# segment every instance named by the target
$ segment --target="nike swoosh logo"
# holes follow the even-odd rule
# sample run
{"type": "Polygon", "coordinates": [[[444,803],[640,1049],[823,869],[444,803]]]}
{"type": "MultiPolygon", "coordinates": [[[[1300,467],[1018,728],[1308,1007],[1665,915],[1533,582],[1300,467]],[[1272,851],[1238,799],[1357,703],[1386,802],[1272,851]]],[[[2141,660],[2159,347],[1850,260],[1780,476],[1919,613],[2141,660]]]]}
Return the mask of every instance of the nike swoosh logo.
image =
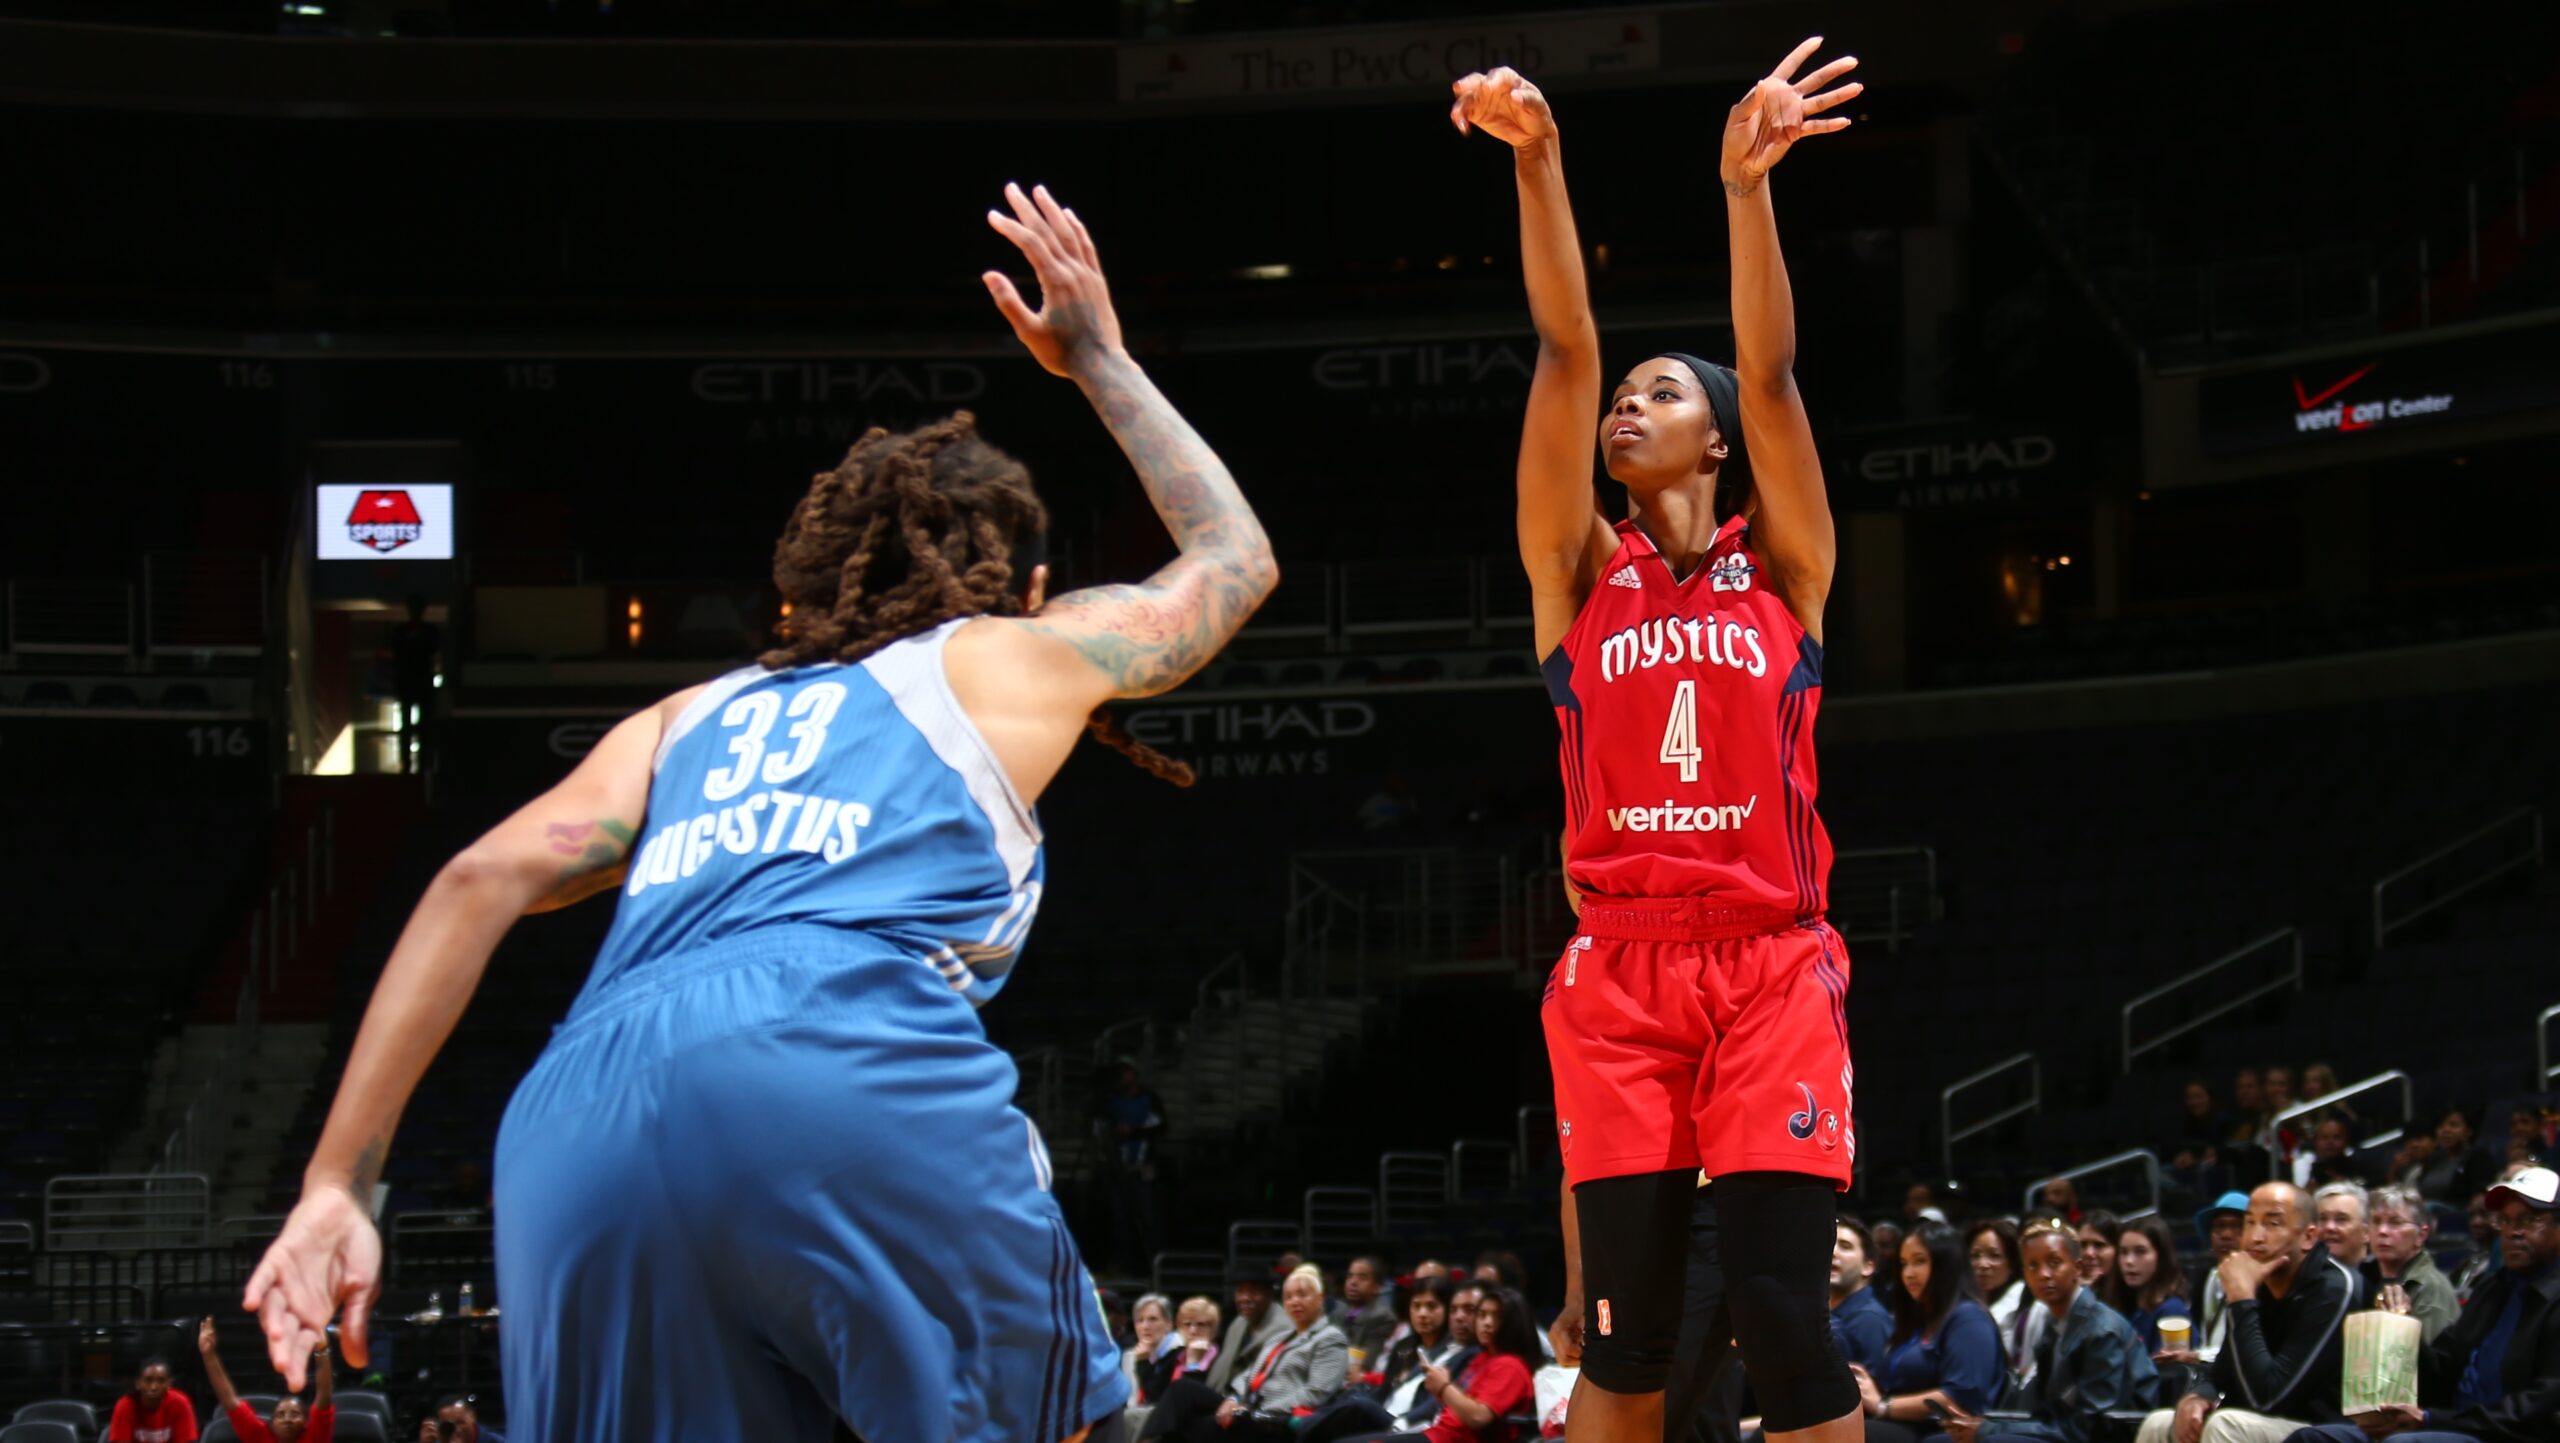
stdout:
{"type": "Polygon", "coordinates": [[[2309,410],[2321,404],[2369,374],[2379,363],[2369,363],[2315,395],[2305,395],[2298,377],[2293,378],[2293,386],[2299,409],[2309,410]]]}

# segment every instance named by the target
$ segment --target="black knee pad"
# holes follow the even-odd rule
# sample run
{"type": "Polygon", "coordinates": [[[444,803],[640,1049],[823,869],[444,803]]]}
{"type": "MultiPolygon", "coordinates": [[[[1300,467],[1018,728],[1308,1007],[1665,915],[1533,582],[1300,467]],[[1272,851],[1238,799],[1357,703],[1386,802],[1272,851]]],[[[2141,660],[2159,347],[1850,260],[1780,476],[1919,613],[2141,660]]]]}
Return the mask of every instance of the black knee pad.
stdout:
{"type": "Polygon", "coordinates": [[[1828,1284],[1836,1217],[1836,1195],[1831,1181],[1805,1174],[1757,1172],[1722,1176],[1713,1183],[1729,1309],[1736,1339],[1769,1433],[1794,1431],[1854,1413],[1859,1409],[1859,1393],[1830,1328],[1828,1284]]]}
{"type": "Polygon", "coordinates": [[[1690,1223],[1696,1190],[1694,1170],[1606,1178],[1577,1185],[1575,1195],[1585,1298],[1583,1376],[1597,1387],[1621,1396],[1663,1392],[1678,1346],[1683,1311],[1690,1223]]]}

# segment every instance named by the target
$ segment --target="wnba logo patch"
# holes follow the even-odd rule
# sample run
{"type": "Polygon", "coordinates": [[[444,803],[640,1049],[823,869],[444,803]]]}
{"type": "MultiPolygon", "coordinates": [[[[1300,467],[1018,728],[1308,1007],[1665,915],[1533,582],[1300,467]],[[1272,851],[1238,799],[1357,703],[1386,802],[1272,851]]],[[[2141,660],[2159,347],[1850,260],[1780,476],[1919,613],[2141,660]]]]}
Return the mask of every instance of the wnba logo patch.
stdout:
{"type": "Polygon", "coordinates": [[[351,540],[381,553],[388,553],[418,540],[424,535],[424,526],[416,505],[406,490],[365,490],[358,497],[347,519],[348,534],[351,540]]]}

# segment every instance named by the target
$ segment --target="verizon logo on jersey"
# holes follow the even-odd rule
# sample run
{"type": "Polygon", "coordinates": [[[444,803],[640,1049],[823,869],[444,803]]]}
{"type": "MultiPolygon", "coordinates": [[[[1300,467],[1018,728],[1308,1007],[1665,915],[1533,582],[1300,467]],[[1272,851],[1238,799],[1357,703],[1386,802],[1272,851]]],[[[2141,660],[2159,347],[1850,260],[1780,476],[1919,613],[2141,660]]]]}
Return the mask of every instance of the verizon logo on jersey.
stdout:
{"type": "Polygon", "coordinates": [[[1612,831],[1660,832],[1709,832],[1739,829],[1755,810],[1757,798],[1755,793],[1746,803],[1739,805],[1682,806],[1666,800],[1658,806],[1614,808],[1606,809],[1612,831]]]}
{"type": "Polygon", "coordinates": [[[1649,620],[1605,638],[1600,647],[1602,681],[1608,682],[1639,669],[1685,662],[1713,662],[1741,670],[1756,678],[1766,675],[1769,666],[1756,627],[1724,620],[1712,614],[1704,619],[1674,617],[1649,620]]]}

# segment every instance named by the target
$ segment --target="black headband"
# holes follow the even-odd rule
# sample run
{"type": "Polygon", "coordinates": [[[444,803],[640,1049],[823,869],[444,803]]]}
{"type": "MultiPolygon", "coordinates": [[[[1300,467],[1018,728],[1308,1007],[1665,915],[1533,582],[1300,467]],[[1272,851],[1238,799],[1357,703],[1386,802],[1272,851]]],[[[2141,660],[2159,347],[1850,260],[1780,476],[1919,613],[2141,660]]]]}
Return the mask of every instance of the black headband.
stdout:
{"type": "Polygon", "coordinates": [[[1718,473],[1719,517],[1738,509],[1748,491],[1749,471],[1739,407],[1738,379],[1734,370],[1679,351],[1658,353],[1682,363],[1693,372],[1706,396],[1717,428],[1729,451],[1718,473]]]}

